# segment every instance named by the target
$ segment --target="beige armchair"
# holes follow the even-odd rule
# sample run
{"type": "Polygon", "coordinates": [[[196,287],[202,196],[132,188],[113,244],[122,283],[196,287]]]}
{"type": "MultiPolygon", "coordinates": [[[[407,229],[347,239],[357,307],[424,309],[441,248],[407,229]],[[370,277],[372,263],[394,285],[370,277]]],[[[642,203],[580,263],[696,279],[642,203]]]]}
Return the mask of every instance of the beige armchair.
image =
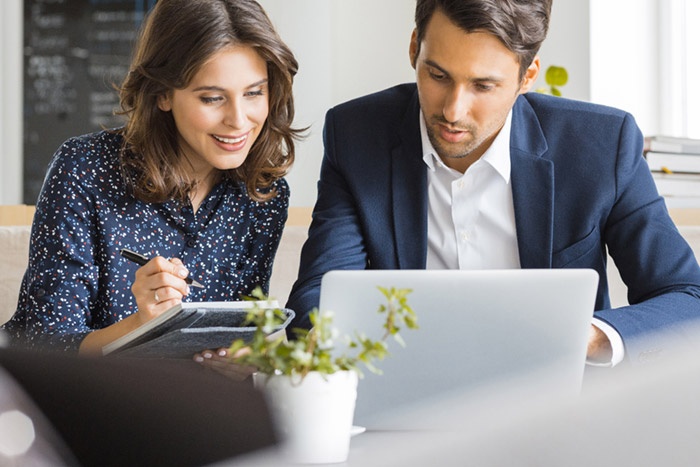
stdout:
{"type": "MultiPolygon", "coordinates": [[[[20,284],[27,264],[29,241],[30,225],[34,210],[32,206],[21,205],[17,206],[0,206],[0,256],[2,263],[0,270],[0,324],[6,322],[15,311],[20,284]]],[[[311,208],[292,207],[289,213],[289,218],[283,234],[273,268],[269,294],[282,304],[286,303],[291,288],[297,276],[301,248],[307,236],[311,215],[311,208]]],[[[695,252],[697,258],[700,258],[700,209],[678,209],[671,212],[681,232],[695,252]]],[[[626,305],[626,287],[621,280],[613,262],[609,260],[608,277],[610,284],[610,294],[613,307],[626,305]]]]}

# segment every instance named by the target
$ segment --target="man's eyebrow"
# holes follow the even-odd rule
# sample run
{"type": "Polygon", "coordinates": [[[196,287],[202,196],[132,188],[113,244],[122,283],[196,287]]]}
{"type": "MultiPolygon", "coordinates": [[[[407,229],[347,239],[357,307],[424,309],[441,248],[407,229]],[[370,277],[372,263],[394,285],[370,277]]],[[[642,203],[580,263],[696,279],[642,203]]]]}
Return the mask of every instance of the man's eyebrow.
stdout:
{"type": "MultiPolygon", "coordinates": [[[[500,77],[494,76],[485,76],[481,77],[470,78],[470,81],[476,83],[483,83],[487,82],[496,83],[500,83],[504,81],[504,79],[500,77]]],[[[443,74],[449,77],[452,77],[450,73],[442,67],[435,62],[428,59],[423,62],[427,65],[438,70],[443,74]]]]}
{"type": "MultiPolygon", "coordinates": [[[[212,91],[223,92],[226,90],[219,86],[210,86],[204,85],[206,86],[200,86],[192,90],[195,92],[204,91],[212,91]]],[[[247,86],[246,89],[254,88],[267,83],[269,81],[267,77],[258,81],[247,86]]]]}
{"type": "Polygon", "coordinates": [[[429,66],[437,69],[443,74],[450,76],[450,73],[435,62],[431,60],[427,59],[423,62],[429,66]]]}
{"type": "Polygon", "coordinates": [[[472,78],[471,81],[477,83],[482,83],[486,82],[493,83],[500,83],[504,81],[503,78],[498,77],[494,76],[486,76],[484,77],[476,78],[472,78]]]}

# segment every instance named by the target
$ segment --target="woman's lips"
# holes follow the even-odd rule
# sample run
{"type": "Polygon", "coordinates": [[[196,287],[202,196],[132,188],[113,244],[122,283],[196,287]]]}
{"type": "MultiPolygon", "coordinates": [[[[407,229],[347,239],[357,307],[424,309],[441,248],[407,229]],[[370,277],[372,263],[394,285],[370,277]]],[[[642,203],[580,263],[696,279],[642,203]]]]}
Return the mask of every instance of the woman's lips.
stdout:
{"type": "Polygon", "coordinates": [[[235,137],[229,136],[211,135],[217,144],[219,146],[228,151],[234,151],[239,150],[245,146],[249,133],[243,134],[245,135],[235,137]]]}

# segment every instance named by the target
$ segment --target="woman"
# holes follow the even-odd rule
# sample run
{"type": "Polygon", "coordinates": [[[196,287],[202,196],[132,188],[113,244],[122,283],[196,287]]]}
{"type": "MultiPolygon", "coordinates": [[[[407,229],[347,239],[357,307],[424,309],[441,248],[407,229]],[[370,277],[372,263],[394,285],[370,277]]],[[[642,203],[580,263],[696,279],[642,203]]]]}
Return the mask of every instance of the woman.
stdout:
{"type": "Polygon", "coordinates": [[[120,88],[121,113],[128,119],[123,128],[71,138],[53,156],[38,202],[32,232],[29,265],[23,281],[16,314],[6,326],[10,335],[29,345],[97,352],[106,344],[147,322],[187,297],[187,301],[237,300],[259,286],[267,291],[273,260],[287,215],[289,188],[284,178],[294,159],[294,141],[301,131],[291,128],[294,113],[292,83],[298,65],[290,49],[282,42],[262,8],[254,0],[159,0],[142,27],[129,73],[120,88]],[[124,247],[153,259],[141,267],[118,255],[124,247]],[[190,275],[205,287],[190,289],[184,279],[190,275]]]}

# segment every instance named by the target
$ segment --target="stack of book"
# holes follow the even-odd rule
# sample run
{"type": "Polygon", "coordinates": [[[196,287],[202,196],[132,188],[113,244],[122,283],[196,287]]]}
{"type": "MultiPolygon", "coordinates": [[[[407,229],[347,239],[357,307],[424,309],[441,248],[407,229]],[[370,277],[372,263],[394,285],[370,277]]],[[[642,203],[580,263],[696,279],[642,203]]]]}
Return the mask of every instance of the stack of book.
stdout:
{"type": "Polygon", "coordinates": [[[659,193],[667,199],[667,203],[674,204],[679,207],[700,205],[700,139],[674,137],[658,135],[645,138],[644,154],[657,186],[659,193]]]}

